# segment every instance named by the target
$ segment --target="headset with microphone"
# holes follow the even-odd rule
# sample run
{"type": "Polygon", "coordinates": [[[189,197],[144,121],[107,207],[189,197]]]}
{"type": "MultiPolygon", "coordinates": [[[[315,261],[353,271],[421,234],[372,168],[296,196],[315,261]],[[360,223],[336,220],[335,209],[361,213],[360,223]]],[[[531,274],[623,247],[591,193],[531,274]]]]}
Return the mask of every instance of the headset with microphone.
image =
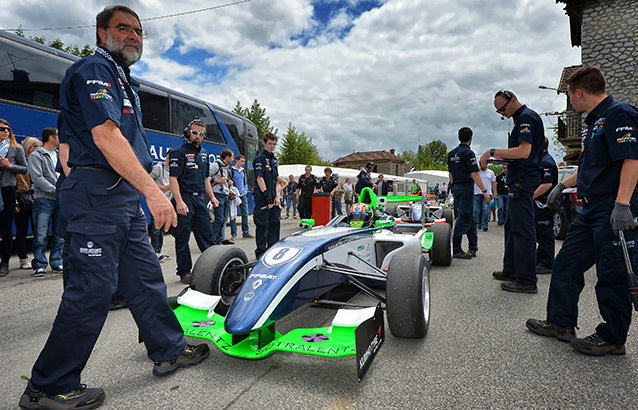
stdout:
{"type": "Polygon", "coordinates": [[[183,135],[185,139],[190,141],[190,127],[194,124],[198,123],[202,124],[204,122],[203,121],[199,119],[195,119],[188,123],[188,125],[184,128],[183,133],[183,135]]]}

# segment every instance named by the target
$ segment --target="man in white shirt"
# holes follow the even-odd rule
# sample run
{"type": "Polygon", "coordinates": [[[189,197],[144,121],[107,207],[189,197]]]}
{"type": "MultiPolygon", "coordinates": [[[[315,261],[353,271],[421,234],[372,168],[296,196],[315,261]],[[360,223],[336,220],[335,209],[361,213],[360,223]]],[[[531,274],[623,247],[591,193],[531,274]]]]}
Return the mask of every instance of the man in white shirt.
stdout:
{"type": "MultiPolygon", "coordinates": [[[[488,206],[485,202],[483,194],[480,188],[475,183],[474,188],[474,222],[477,226],[477,229],[483,229],[483,231],[488,231],[489,210],[488,206]]],[[[482,163],[480,166],[479,174],[484,186],[487,190],[488,195],[493,198],[496,192],[496,178],[494,172],[487,168],[487,163],[482,163]]]]}

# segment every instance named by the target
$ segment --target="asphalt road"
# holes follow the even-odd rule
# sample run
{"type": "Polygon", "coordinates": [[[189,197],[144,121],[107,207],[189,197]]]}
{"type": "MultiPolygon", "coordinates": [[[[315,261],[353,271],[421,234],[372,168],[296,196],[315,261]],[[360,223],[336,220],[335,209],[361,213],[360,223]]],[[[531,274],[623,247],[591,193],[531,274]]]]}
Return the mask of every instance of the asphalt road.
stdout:
{"type": "MultiPolygon", "coordinates": [[[[504,229],[491,222],[489,231],[479,233],[479,255],[471,260],[454,260],[450,267],[434,267],[430,270],[432,294],[430,331],[424,340],[403,340],[393,337],[386,326],[387,338],[364,380],[358,383],[354,356],[334,359],[279,352],[263,360],[251,361],[226,356],[211,344],[211,357],[195,367],[180,370],[172,376],[157,378],[151,374],[152,365],[142,345],[138,344],[136,325],[127,309],[111,312],[83,375],[83,383],[104,388],[107,394],[105,409],[207,409],[282,408],[286,409],[451,408],[638,408],[638,338],[630,331],[626,356],[594,358],[578,354],[566,344],[529,333],[524,324],[528,317],[544,318],[550,275],[540,276],[538,295],[516,294],[500,291],[499,282],[491,279],[491,272],[501,267],[504,229]]],[[[61,275],[49,274],[43,279],[33,278],[30,271],[19,270],[14,255],[9,276],[0,279],[0,409],[15,408],[26,383],[20,376],[28,375],[49,333],[62,291],[61,275]]],[[[595,271],[587,272],[587,284],[580,303],[579,336],[590,335],[600,319],[594,295],[595,271]]],[[[330,309],[304,307],[282,321],[279,330],[318,324],[328,325],[335,312],[330,309]]],[[[183,288],[175,274],[175,258],[162,264],[169,294],[174,296],[183,288]]],[[[254,240],[241,239],[236,242],[251,256],[254,250],[254,240]]],[[[299,229],[293,221],[283,220],[282,237],[299,229]]],[[[172,237],[166,235],[164,250],[174,256],[172,237]]],[[[192,240],[193,258],[199,254],[192,240]]]]}

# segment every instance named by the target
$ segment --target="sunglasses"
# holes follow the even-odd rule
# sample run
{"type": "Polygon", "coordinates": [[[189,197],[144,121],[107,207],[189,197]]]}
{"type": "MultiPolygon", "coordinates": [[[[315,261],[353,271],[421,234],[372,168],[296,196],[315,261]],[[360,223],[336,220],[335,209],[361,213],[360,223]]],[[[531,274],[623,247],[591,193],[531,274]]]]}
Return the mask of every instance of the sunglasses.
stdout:
{"type": "Polygon", "coordinates": [[[202,132],[191,130],[190,129],[190,133],[196,136],[206,137],[204,136],[206,136],[206,132],[202,132]]]}
{"type": "Polygon", "coordinates": [[[503,106],[496,110],[497,113],[501,113],[504,112],[508,104],[510,103],[511,99],[508,99],[508,100],[503,106]]]}
{"type": "Polygon", "coordinates": [[[4,126],[0,126],[0,132],[5,131],[11,131],[11,128],[9,127],[4,126]]]}

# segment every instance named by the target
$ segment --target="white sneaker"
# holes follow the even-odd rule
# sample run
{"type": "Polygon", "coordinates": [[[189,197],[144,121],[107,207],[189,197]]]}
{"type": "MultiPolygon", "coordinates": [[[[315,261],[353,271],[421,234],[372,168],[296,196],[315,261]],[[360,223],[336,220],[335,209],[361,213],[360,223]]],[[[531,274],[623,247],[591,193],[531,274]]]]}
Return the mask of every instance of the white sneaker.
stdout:
{"type": "Polygon", "coordinates": [[[30,261],[29,258],[20,258],[20,268],[25,270],[29,270],[33,269],[30,261]]]}

